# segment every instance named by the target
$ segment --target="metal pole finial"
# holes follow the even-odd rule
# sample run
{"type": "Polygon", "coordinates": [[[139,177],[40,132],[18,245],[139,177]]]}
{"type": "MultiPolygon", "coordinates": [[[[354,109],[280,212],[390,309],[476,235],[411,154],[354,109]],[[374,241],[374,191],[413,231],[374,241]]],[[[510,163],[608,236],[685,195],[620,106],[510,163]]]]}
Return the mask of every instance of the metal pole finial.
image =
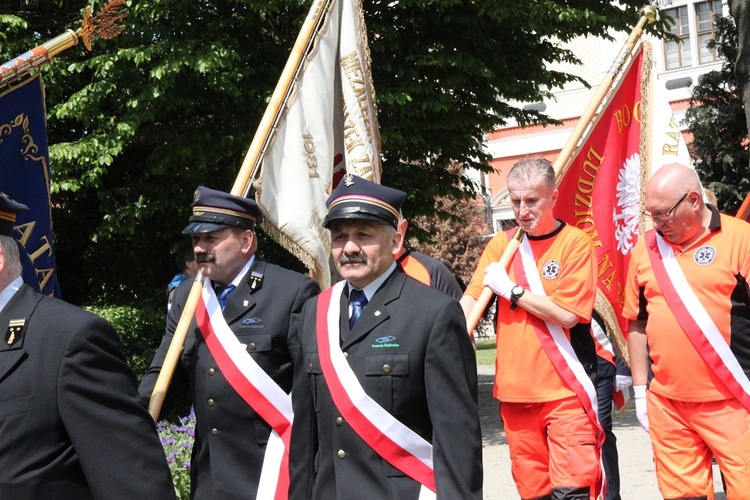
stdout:
{"type": "Polygon", "coordinates": [[[641,17],[646,17],[649,24],[653,23],[658,17],[658,10],[651,5],[647,5],[639,9],[638,14],[641,17]]]}

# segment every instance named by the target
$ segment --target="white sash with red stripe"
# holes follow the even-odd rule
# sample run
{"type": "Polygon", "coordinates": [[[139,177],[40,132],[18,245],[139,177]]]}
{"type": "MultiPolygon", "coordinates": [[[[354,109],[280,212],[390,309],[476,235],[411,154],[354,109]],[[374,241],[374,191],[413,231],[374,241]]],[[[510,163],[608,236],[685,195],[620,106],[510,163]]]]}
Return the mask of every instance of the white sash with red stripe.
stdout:
{"type": "Polygon", "coordinates": [[[219,303],[208,280],[204,280],[201,299],[198,303],[195,316],[197,324],[210,352],[228,383],[259,416],[272,427],[265,454],[256,499],[288,499],[289,479],[288,457],[293,417],[291,398],[256,362],[230,329],[223,316],[219,303]]]}
{"type": "MultiPolygon", "coordinates": [[[[597,413],[598,401],[594,385],[574,351],[562,327],[554,324],[542,321],[533,321],[534,325],[544,350],[558,373],[565,382],[575,393],[580,400],[591,420],[599,427],[597,413]],[[544,326],[548,332],[543,331],[544,326]]],[[[520,246],[520,251],[524,273],[530,289],[534,294],[546,296],[537,269],[535,259],[527,238],[524,238],[520,246]]],[[[529,315],[530,319],[535,319],[534,315],[529,315]]]]}
{"type": "Polygon", "coordinates": [[[338,300],[331,299],[341,297],[346,282],[342,281],[320,293],[318,298],[317,309],[316,334],[322,372],[336,408],[359,437],[364,441],[380,456],[402,472],[421,484],[419,500],[436,499],[436,489],[433,465],[433,452],[432,445],[395,418],[375,401],[366,394],[340,348],[340,309],[338,300]]]}
{"type": "MultiPolygon", "coordinates": [[[[528,317],[535,330],[544,350],[555,369],[565,383],[575,394],[581,403],[584,410],[594,426],[599,448],[603,442],[604,434],[598,419],[598,401],[596,389],[575,352],[562,327],[542,320],[529,313],[528,317]]],[[[536,260],[527,238],[523,238],[519,248],[522,265],[515,268],[516,272],[522,271],[531,292],[539,295],[546,296],[536,265],[536,260]]],[[[600,495],[604,493],[606,480],[603,475],[605,470],[601,466],[602,476],[602,485],[598,487],[600,495]]]]}
{"type": "Polygon", "coordinates": [[[648,253],[655,276],[667,303],[688,338],[709,367],[748,411],[750,411],[750,381],[729,346],[726,340],[694,292],[674,256],[673,248],[654,231],[649,231],[646,241],[648,253]],[[654,239],[656,243],[656,250],[654,246],[654,239]]]}

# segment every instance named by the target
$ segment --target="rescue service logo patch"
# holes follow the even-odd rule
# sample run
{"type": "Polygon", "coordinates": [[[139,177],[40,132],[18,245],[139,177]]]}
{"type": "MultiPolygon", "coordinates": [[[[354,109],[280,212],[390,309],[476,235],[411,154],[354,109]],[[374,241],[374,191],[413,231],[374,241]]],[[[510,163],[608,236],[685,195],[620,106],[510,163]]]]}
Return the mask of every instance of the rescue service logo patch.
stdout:
{"type": "Polygon", "coordinates": [[[400,343],[394,342],[397,338],[391,335],[380,337],[376,339],[374,344],[371,345],[372,348],[380,348],[395,347],[399,347],[400,343]]]}
{"type": "Polygon", "coordinates": [[[559,274],[560,270],[560,265],[556,260],[552,259],[552,260],[547,261],[544,265],[542,269],[542,275],[545,279],[550,280],[557,278],[559,274]]]}
{"type": "Polygon", "coordinates": [[[697,249],[694,255],[694,261],[699,265],[704,266],[710,264],[715,259],[716,255],[716,250],[712,247],[707,245],[697,249]]]}
{"type": "Polygon", "coordinates": [[[251,318],[247,318],[243,320],[239,326],[240,329],[259,329],[264,328],[264,326],[261,319],[257,317],[253,317],[251,318]]]}

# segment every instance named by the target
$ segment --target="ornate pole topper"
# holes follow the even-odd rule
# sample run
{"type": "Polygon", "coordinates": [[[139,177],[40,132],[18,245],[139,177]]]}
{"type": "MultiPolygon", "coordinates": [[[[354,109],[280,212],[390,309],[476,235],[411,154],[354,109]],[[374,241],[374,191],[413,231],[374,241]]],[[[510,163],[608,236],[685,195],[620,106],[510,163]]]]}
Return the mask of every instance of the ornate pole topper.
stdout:
{"type": "Polygon", "coordinates": [[[19,78],[45,63],[50,62],[54,56],[78,43],[78,39],[81,38],[86,48],[91,52],[91,44],[94,38],[111,39],[123,32],[125,26],[119,23],[127,17],[128,11],[124,0],[111,0],[98,14],[92,17],[90,8],[86,8],[81,28],[76,31],[69,30],[49,41],[32,49],[10,61],[0,65],[0,86],[19,78]]]}

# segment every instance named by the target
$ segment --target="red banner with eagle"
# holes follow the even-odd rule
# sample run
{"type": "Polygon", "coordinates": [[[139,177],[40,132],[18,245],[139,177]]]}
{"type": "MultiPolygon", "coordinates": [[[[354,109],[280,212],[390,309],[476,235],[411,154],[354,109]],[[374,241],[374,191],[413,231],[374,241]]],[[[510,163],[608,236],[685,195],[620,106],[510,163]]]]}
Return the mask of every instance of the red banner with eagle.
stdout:
{"type": "Polygon", "coordinates": [[[595,244],[598,267],[598,289],[595,308],[604,321],[620,354],[627,360],[627,356],[623,333],[627,331],[626,321],[621,314],[624,297],[624,282],[630,255],[644,224],[651,224],[643,216],[643,192],[647,178],[662,165],[676,162],[691,165],[683,138],[660,83],[652,73],[651,48],[646,41],[634,53],[629,67],[624,71],[566,169],[559,173],[562,177],[558,182],[559,196],[555,209],[557,217],[585,231],[595,244]]]}

